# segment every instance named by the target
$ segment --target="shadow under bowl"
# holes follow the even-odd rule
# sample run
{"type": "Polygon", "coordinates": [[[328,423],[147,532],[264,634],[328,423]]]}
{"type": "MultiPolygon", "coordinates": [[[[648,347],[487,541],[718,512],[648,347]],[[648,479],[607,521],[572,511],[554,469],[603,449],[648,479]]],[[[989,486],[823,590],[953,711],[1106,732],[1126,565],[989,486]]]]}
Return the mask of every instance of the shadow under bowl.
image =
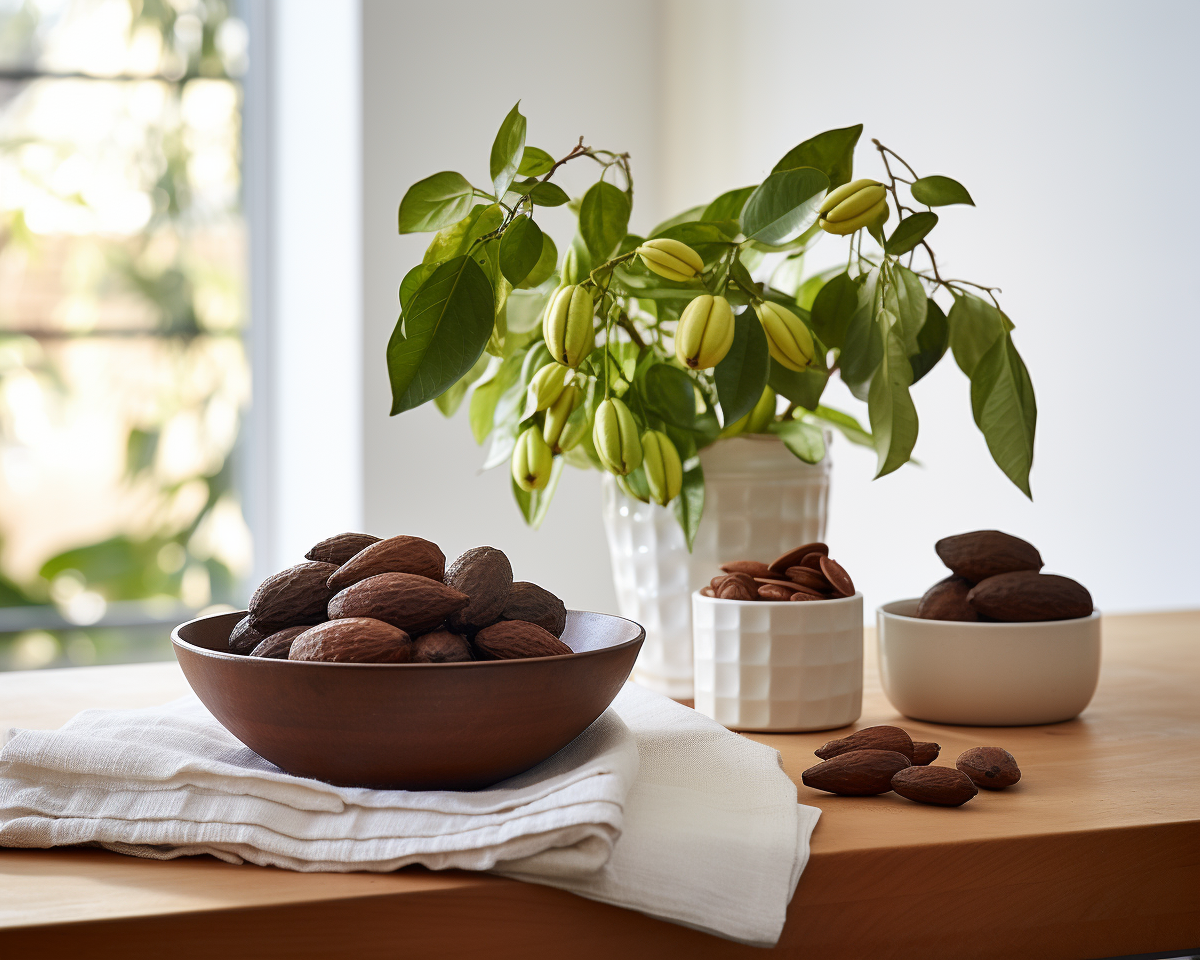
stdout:
{"type": "Polygon", "coordinates": [[[877,609],[877,637],[880,678],[886,697],[899,712],[914,719],[957,725],[1004,726],[1048,724],[1072,719],[1089,705],[1098,684],[1101,654],[1100,614],[1097,610],[1087,617],[1067,620],[1017,623],[940,621],[916,618],[917,598],[885,604],[877,609]]]}
{"type": "Polygon", "coordinates": [[[180,625],[171,633],[175,654],[192,689],[223,726],[246,746],[287,773],[345,786],[419,790],[472,790],[484,788],[532,768],[571,742],[608,707],[629,676],[646,633],[638,623],[610,615],[569,610],[563,640],[575,653],[551,657],[442,664],[357,664],[278,660],[235,655],[227,651],[228,637],[245,611],[207,616],[180,625]]]}

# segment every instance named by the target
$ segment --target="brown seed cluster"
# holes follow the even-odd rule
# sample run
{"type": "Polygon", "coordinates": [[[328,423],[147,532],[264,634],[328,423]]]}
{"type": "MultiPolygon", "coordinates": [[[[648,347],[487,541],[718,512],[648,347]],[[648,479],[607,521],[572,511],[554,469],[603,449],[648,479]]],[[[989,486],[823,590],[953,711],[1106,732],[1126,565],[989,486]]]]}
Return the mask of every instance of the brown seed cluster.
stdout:
{"type": "Polygon", "coordinates": [[[702,595],[721,599],[747,601],[811,601],[851,597],[855,592],[853,581],[843,567],[829,556],[827,544],[816,542],[803,545],[787,552],[770,564],[748,560],[728,562],[722,565],[722,574],[713,578],[709,585],[701,590],[702,595]]]}
{"type": "Polygon", "coordinates": [[[945,538],[937,542],[934,549],[953,574],[926,590],[918,606],[917,617],[927,619],[970,622],[984,621],[1027,622],[1072,619],[1091,615],[1093,608],[1091,595],[1080,583],[1065,577],[1040,573],[1044,563],[1036,547],[1021,539],[995,530],[981,530],[945,538]]]}
{"type": "Polygon", "coordinates": [[[843,738],[831,741],[814,752],[823,761],[804,771],[801,779],[806,786],[843,796],[873,796],[892,791],[915,802],[943,806],[960,806],[977,795],[979,787],[997,791],[1020,781],[1020,771],[1013,756],[999,747],[975,747],[959,755],[954,768],[931,765],[940,753],[940,744],[915,741],[901,728],[889,725],[878,725],[861,729],[843,738]]]}
{"type": "Polygon", "coordinates": [[[513,582],[512,568],[504,553],[489,545],[470,549],[447,568],[445,556],[436,544],[418,537],[400,536],[384,539],[365,534],[343,533],[314,545],[303,562],[267,578],[253,594],[248,613],[230,632],[229,651],[257,658],[360,663],[439,663],[555,656],[574,652],[560,639],[566,627],[566,609],[561,599],[532,582],[513,582]]]}

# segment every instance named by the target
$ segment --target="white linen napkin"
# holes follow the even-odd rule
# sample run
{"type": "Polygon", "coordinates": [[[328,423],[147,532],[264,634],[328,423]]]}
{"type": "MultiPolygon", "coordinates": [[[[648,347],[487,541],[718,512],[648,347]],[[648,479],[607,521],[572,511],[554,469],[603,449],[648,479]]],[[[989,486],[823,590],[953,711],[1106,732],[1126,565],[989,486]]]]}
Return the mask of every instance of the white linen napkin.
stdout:
{"type": "Polygon", "coordinates": [[[149,710],[85,710],[58,731],[14,730],[0,752],[0,846],[39,847],[86,843],[156,860],[205,853],[224,859],[305,871],[388,871],[416,862],[428,867],[485,870],[551,886],[749,943],[769,945],[777,941],[795,885],[808,857],[808,841],[820,810],[797,805],[795,786],[782,771],[777,752],[729,732],[713,720],[629,683],[607,712],[566,748],[534,769],[486,790],[409,792],[337,787],[285,774],[234,739],[193,696],[149,710]]]}

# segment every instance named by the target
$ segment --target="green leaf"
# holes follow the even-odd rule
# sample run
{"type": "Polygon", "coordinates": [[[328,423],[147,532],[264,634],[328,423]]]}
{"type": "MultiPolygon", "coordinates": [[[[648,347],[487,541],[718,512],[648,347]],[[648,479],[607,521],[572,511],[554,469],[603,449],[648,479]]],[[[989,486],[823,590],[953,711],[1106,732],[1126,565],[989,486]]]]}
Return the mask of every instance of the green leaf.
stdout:
{"type": "Polygon", "coordinates": [[[541,233],[541,250],[538,260],[524,280],[516,286],[523,289],[531,289],[539,286],[549,279],[554,273],[557,266],[558,256],[557,247],[548,233],[541,233]]]}
{"type": "Polygon", "coordinates": [[[423,263],[432,268],[454,257],[467,253],[476,239],[494,231],[504,223],[504,211],[498,204],[476,204],[466,217],[438,231],[424,254],[423,263]]]}
{"type": "Polygon", "coordinates": [[[820,462],[825,456],[826,448],[822,429],[812,424],[795,420],[774,423],[770,427],[770,432],[780,437],[787,449],[799,459],[807,463],[814,464],[820,462]]]}
{"type": "Polygon", "coordinates": [[[529,492],[522,490],[513,479],[511,484],[514,498],[527,524],[534,529],[538,529],[544,520],[557,488],[564,466],[564,459],[555,456],[550,477],[546,487],[542,489],[529,492]]]}
{"type": "Polygon", "coordinates": [[[659,233],[656,238],[668,238],[678,240],[695,250],[705,264],[709,264],[726,254],[729,250],[733,239],[740,231],[736,221],[726,220],[717,222],[695,221],[675,225],[659,233]]]}
{"type": "Polygon", "coordinates": [[[409,270],[401,282],[399,290],[399,298],[402,312],[406,307],[412,296],[436,269],[436,264],[421,263],[409,270]]]}
{"type": "Polygon", "coordinates": [[[695,390],[691,378],[680,369],[661,362],[655,362],[646,369],[644,376],[644,398],[646,407],[665,422],[689,430],[696,422],[696,405],[695,390]]]}
{"type": "Polygon", "coordinates": [[[875,268],[858,280],[858,306],[847,327],[839,359],[842,379],[858,399],[867,400],[867,387],[883,357],[883,344],[876,318],[879,281],[879,268],[875,268]]]}
{"type": "Polygon", "coordinates": [[[499,249],[499,267],[505,278],[514,286],[521,284],[526,279],[542,257],[543,249],[543,233],[534,221],[525,215],[520,215],[513,220],[502,236],[499,249]]]}
{"type": "Polygon", "coordinates": [[[391,415],[414,408],[444,392],[476,363],[492,331],[495,315],[492,287],[482,269],[470,258],[462,255],[440,266],[413,296],[401,322],[397,323],[387,348],[387,362],[393,398],[391,415]]]}
{"type": "Polygon", "coordinates": [[[570,197],[562,188],[551,182],[538,182],[529,193],[530,199],[536,205],[548,207],[553,207],[569,203],[570,197]]]}
{"type": "Polygon", "coordinates": [[[726,356],[714,369],[714,379],[725,424],[730,425],[751,411],[760,398],[766,383],[770,360],[765,333],[753,310],[747,308],[736,316],[733,342],[726,356]]]}
{"type": "Polygon", "coordinates": [[[549,153],[536,147],[526,146],[523,152],[521,161],[517,173],[522,176],[529,177],[540,177],[547,173],[553,168],[555,161],[549,153]]]}
{"type": "Polygon", "coordinates": [[[598,181],[584,195],[579,214],[579,228],[589,252],[596,261],[604,261],[626,234],[631,209],[629,199],[625,192],[605,181],[598,181]]]}
{"type": "Polygon", "coordinates": [[[880,366],[871,382],[868,397],[868,410],[878,461],[876,479],[892,472],[909,460],[918,435],[918,416],[909,391],[912,381],[912,375],[898,321],[888,310],[880,310],[879,321],[886,345],[880,366]]]}
{"type": "Polygon", "coordinates": [[[749,186],[726,192],[720,196],[705,208],[699,219],[705,221],[718,221],[729,220],[737,222],[748,199],[756,190],[756,186],[749,186]]]}
{"type": "Polygon", "coordinates": [[[929,232],[935,227],[938,221],[937,215],[928,211],[920,211],[901,220],[885,243],[885,252],[890,255],[897,256],[908,252],[918,245],[929,232]]]}
{"type": "MultiPolygon", "coordinates": [[[[761,292],[760,285],[755,282],[749,271],[741,259],[741,253],[733,259],[730,270],[731,277],[745,291],[756,295],[761,292]]],[[[729,296],[732,289],[725,295],[729,296]]]]}
{"type": "Polygon", "coordinates": [[[516,176],[523,157],[527,124],[526,118],[519,114],[519,100],[503,121],[492,146],[490,158],[490,175],[494,184],[496,197],[501,199],[516,176]]]}
{"type": "Polygon", "coordinates": [[[468,413],[469,424],[477,444],[482,444],[493,428],[495,411],[500,397],[509,387],[518,375],[524,358],[518,354],[507,358],[499,365],[491,377],[482,383],[473,391],[468,413]]]}
{"type": "Polygon", "coordinates": [[[949,345],[960,368],[969,378],[973,377],[975,368],[984,354],[988,351],[1007,329],[1004,315],[992,304],[970,294],[955,295],[955,301],[948,315],[949,335],[949,345]]]}
{"type": "Polygon", "coordinates": [[[445,171],[435,174],[411,186],[404,196],[399,206],[398,223],[399,233],[426,232],[438,230],[464,218],[471,209],[474,193],[471,185],[460,173],[445,171]]]}
{"type": "Polygon", "coordinates": [[[672,503],[676,517],[684,533],[689,553],[693,548],[703,513],[705,500],[705,487],[702,467],[698,459],[689,468],[686,463],[683,475],[681,493],[672,503]]]}
{"type": "Polygon", "coordinates": [[[859,284],[849,277],[848,273],[842,272],[827,282],[817,294],[812,304],[811,315],[811,327],[829,348],[842,349],[850,322],[858,308],[859,284]]]}
{"type": "Polygon", "coordinates": [[[707,208],[703,204],[684,211],[662,222],[653,228],[647,236],[652,237],[659,236],[662,232],[678,224],[703,219],[703,214],[707,208]]]}
{"type": "Polygon", "coordinates": [[[911,194],[915,200],[928,206],[940,206],[954,204],[975,204],[965,187],[949,177],[935,175],[917,179],[911,186],[911,194]]]}
{"type": "Polygon", "coordinates": [[[453,416],[460,407],[469,387],[485,373],[491,361],[491,357],[484,353],[467,373],[442,394],[435,398],[435,403],[442,414],[448,418],[453,416]]]}
{"type": "Polygon", "coordinates": [[[888,276],[887,288],[883,305],[898,317],[901,334],[909,356],[917,352],[919,334],[926,320],[927,298],[924,287],[917,275],[910,270],[897,264],[888,264],[886,268],[888,276]]]}
{"type": "Polygon", "coordinates": [[[800,144],[787,153],[773,168],[773,172],[805,167],[813,167],[825,173],[829,182],[829,190],[851,181],[853,172],[853,153],[863,128],[861,123],[853,126],[826,131],[800,144]]]}
{"type": "Polygon", "coordinates": [[[810,367],[800,372],[790,370],[771,358],[769,366],[768,383],[776,392],[796,404],[808,410],[815,410],[827,384],[829,376],[828,372],[810,367]]]}
{"type": "Polygon", "coordinates": [[[743,229],[748,237],[771,244],[785,243],[798,237],[816,221],[819,207],[829,186],[829,181],[825,174],[811,166],[772,173],[749,197],[742,212],[743,229]]]}
{"type": "Polygon", "coordinates": [[[874,441],[869,431],[861,425],[857,419],[851,415],[825,406],[818,406],[808,417],[837,429],[851,442],[861,446],[874,448],[874,441]]]}
{"type": "Polygon", "coordinates": [[[1032,499],[1029,477],[1033,459],[1037,411],[1033,387],[1028,372],[1007,331],[1000,336],[979,361],[971,378],[971,399],[974,418],[985,438],[994,461],[1019,489],[1032,499]]]}
{"type": "Polygon", "coordinates": [[[946,351],[949,341],[949,328],[946,316],[939,305],[928,297],[925,322],[921,329],[917,339],[918,351],[909,357],[913,372],[913,380],[914,384],[924,377],[939,361],[946,351]]]}

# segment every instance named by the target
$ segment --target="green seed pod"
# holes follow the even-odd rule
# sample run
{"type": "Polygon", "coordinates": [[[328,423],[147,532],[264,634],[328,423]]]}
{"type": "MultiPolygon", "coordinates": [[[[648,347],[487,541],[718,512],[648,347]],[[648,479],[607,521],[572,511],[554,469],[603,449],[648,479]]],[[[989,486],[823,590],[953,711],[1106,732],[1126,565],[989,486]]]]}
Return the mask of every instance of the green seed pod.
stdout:
{"type": "Polygon", "coordinates": [[[692,280],[703,271],[703,261],[699,254],[686,244],[670,238],[658,238],[646,241],[636,248],[636,252],[651,271],[669,280],[680,281],[692,280]]]}
{"type": "Polygon", "coordinates": [[[549,481],[553,466],[553,455],[551,449],[545,442],[538,428],[530,426],[518,437],[512,457],[512,472],[514,480],[521,489],[530,492],[545,488],[549,481]]]}
{"type": "Polygon", "coordinates": [[[594,333],[593,324],[594,302],[590,293],[580,285],[567,285],[556,291],[547,306],[543,319],[543,333],[547,347],[556,361],[571,368],[576,368],[594,347],[594,333]]]}
{"type": "Polygon", "coordinates": [[[733,342],[735,327],[732,309],[725,297],[704,294],[692,300],[683,311],[675,333],[675,350],[677,358],[685,367],[692,369],[707,369],[716,366],[727,354],[733,342]]]}
{"type": "Polygon", "coordinates": [[[566,285],[578,284],[584,278],[585,274],[578,251],[574,244],[570,244],[564,255],[563,264],[560,276],[561,284],[566,285]]]}
{"type": "Polygon", "coordinates": [[[559,397],[546,410],[543,428],[543,438],[554,453],[564,452],[560,442],[568,419],[583,399],[583,393],[575,383],[565,386],[559,397]]]}
{"type": "Polygon", "coordinates": [[[750,433],[766,433],[769,426],[774,420],[776,413],[776,393],[771,387],[767,386],[759,400],[748,416],[746,431],[750,433]]]}
{"type": "Polygon", "coordinates": [[[641,439],[644,455],[643,464],[652,500],[659,504],[665,506],[680,493],[682,482],[682,464],[677,450],[667,435],[660,431],[649,430],[644,433],[641,439]]]}
{"type": "Polygon", "coordinates": [[[566,378],[571,372],[570,368],[558,363],[550,363],[539,369],[532,379],[528,388],[529,396],[534,405],[534,411],[541,411],[550,407],[559,397],[563,391],[566,378]]]}
{"type": "Polygon", "coordinates": [[[585,417],[580,417],[571,422],[569,418],[558,440],[557,450],[564,453],[572,450],[583,440],[591,426],[585,417]]]}
{"type": "Polygon", "coordinates": [[[593,440],[596,451],[602,463],[611,473],[621,476],[629,474],[641,464],[643,453],[636,422],[628,408],[621,399],[611,398],[603,401],[596,409],[593,433],[593,440]]]}
{"type": "Polygon", "coordinates": [[[843,235],[852,233],[875,222],[880,216],[887,217],[886,188],[876,180],[861,179],[843,185],[830,192],[821,206],[818,223],[821,228],[830,234],[843,235]]]}
{"type": "Polygon", "coordinates": [[[744,432],[749,422],[750,414],[748,413],[734,422],[723,427],[719,434],[719,438],[728,438],[736,436],[744,432]]]}
{"type": "Polygon", "coordinates": [[[766,334],[770,355],[786,368],[796,371],[803,371],[813,359],[815,350],[811,334],[802,320],[787,308],[769,301],[754,303],[754,307],[766,334]]]}

